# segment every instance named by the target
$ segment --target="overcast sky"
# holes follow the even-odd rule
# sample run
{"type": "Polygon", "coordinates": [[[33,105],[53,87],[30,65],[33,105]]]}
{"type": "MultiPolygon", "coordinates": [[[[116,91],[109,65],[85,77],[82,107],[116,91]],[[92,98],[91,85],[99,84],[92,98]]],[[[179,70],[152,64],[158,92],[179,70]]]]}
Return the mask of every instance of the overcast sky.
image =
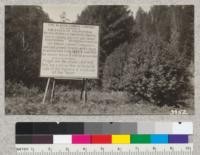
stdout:
{"type": "MultiPolygon", "coordinates": [[[[63,12],[67,13],[66,14],[66,17],[70,20],[67,22],[75,22],[77,18],[77,17],[87,5],[75,5],[69,4],[71,5],[44,5],[42,6],[44,11],[47,12],[50,18],[51,19],[56,22],[57,22],[61,21],[61,17],[60,17],[63,12]]],[[[134,15],[135,15],[135,14],[139,7],[143,7],[141,8],[145,11],[149,11],[149,10],[151,6],[152,5],[141,5],[143,6],[135,5],[129,5],[130,10],[132,11],[134,15]]]]}

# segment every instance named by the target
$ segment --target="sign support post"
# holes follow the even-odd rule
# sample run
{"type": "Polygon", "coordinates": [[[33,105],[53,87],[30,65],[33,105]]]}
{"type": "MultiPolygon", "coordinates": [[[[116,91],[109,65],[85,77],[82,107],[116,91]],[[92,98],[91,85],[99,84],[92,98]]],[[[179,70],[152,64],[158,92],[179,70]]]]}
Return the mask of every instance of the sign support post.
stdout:
{"type": "Polygon", "coordinates": [[[53,79],[53,84],[51,94],[50,102],[51,102],[52,104],[54,95],[55,83],[55,79],[53,79]]]}
{"type": "Polygon", "coordinates": [[[84,104],[87,102],[87,79],[83,79],[83,81],[81,93],[81,100],[83,100],[84,104]]]}
{"type": "Polygon", "coordinates": [[[48,80],[46,86],[44,95],[42,103],[43,105],[45,102],[45,101],[47,94],[50,81],[50,78],[48,78],[48,80]]]}

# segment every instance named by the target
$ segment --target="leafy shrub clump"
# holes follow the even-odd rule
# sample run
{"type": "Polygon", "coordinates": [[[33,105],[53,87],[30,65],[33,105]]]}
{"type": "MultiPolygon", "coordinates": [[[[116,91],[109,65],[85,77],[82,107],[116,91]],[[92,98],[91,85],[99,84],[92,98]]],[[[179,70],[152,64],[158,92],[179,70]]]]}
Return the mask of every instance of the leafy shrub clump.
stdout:
{"type": "Polygon", "coordinates": [[[178,42],[168,42],[162,41],[158,36],[153,35],[148,37],[141,37],[136,40],[134,44],[127,45],[126,43],[121,45],[107,58],[104,69],[103,85],[104,89],[109,90],[124,90],[128,91],[132,98],[138,98],[144,99],[150,102],[161,106],[165,104],[168,105],[179,105],[181,101],[191,93],[192,87],[190,83],[191,76],[188,69],[190,62],[189,62],[185,51],[180,51],[177,47],[178,42]]]}
{"type": "Polygon", "coordinates": [[[121,90],[119,91],[123,90],[123,81],[124,67],[126,63],[127,55],[127,53],[130,49],[130,45],[127,44],[129,43],[123,43],[125,44],[121,44],[118,48],[116,48],[114,52],[107,57],[106,62],[104,67],[103,76],[103,88],[106,90],[114,90],[116,91],[121,90]]]}
{"type": "Polygon", "coordinates": [[[188,94],[188,89],[190,88],[189,83],[190,75],[188,69],[188,63],[184,52],[180,52],[170,44],[162,41],[154,36],[147,39],[141,38],[138,40],[129,53],[127,65],[125,66],[124,83],[124,88],[128,91],[133,95],[137,95],[142,97],[142,98],[159,105],[165,105],[163,104],[171,105],[175,105],[179,104],[180,99],[183,99],[187,92],[188,94]]]}
{"type": "Polygon", "coordinates": [[[5,93],[6,97],[13,96],[24,96],[24,97],[37,95],[38,94],[40,90],[36,87],[29,88],[22,83],[24,82],[15,83],[17,82],[12,82],[8,80],[7,79],[5,86],[5,93]]]}

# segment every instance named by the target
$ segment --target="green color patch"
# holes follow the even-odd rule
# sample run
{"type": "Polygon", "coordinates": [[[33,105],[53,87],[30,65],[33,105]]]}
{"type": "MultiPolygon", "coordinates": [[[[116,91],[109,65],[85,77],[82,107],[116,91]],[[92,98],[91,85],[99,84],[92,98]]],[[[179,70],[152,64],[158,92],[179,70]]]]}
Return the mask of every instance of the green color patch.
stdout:
{"type": "Polygon", "coordinates": [[[131,136],[131,143],[138,144],[144,144],[151,143],[151,139],[150,135],[146,134],[134,134],[132,135],[131,136]]]}

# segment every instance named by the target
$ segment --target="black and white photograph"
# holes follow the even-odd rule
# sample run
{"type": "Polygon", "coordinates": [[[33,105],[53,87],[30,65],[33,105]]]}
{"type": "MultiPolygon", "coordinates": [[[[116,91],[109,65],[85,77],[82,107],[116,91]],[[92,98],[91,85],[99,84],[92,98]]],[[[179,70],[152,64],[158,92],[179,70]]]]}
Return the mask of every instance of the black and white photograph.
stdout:
{"type": "Polygon", "coordinates": [[[92,5],[68,4],[59,5],[52,4],[44,5],[6,5],[5,8],[5,77],[5,114],[10,115],[191,115],[195,113],[194,104],[194,5],[188,5],[92,5]]]}

